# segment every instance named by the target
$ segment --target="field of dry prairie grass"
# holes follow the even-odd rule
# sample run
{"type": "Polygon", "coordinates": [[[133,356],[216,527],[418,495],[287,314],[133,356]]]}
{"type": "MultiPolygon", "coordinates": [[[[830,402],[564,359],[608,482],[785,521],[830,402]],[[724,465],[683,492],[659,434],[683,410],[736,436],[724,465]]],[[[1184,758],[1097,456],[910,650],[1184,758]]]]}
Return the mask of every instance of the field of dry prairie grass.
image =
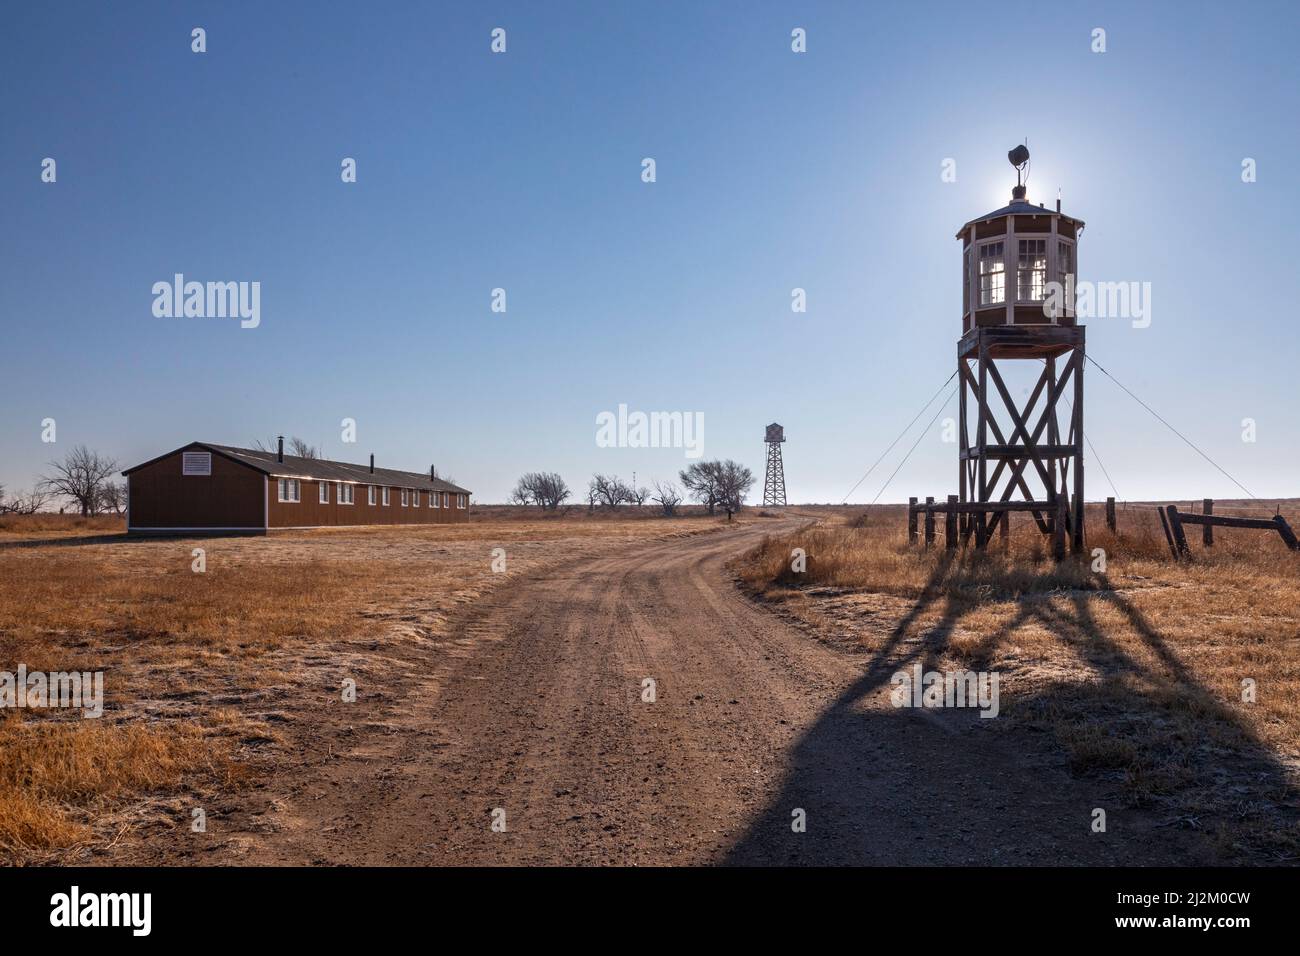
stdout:
{"type": "Polygon", "coordinates": [[[0,540],[21,537],[39,536],[45,538],[63,535],[83,535],[95,532],[106,534],[117,534],[125,532],[125,518],[120,516],[84,516],[69,514],[41,513],[30,515],[7,514],[0,514],[0,540]]]}
{"type": "MultiPolygon", "coordinates": [[[[232,793],[324,758],[303,742],[338,700],[344,678],[391,704],[435,686],[429,663],[453,658],[462,650],[449,622],[492,590],[544,566],[600,555],[631,541],[697,534],[725,526],[723,517],[655,518],[650,508],[610,515],[575,507],[562,516],[488,506],[467,525],[288,532],[253,538],[127,539],[119,520],[51,516],[0,523],[0,670],[104,670],[107,709],[99,720],[56,711],[0,711],[0,862],[102,862],[131,859],[130,850],[150,842],[181,844],[196,805],[217,816],[233,807],[232,793]],[[505,574],[491,572],[492,550],[508,555],[505,574]],[[206,549],[206,572],[191,571],[195,547],[206,549]]],[[[905,508],[874,508],[797,507],[809,522],[801,532],[770,538],[735,565],[745,588],[816,638],[864,656],[863,670],[887,674],[906,665],[998,671],[1001,679],[1003,726],[1051,734],[1077,774],[1109,777],[1129,802],[1159,813],[1168,824],[1214,834],[1224,859],[1295,862],[1300,841],[1300,559],[1268,532],[1218,530],[1212,552],[1192,541],[1193,561],[1174,564],[1149,507],[1120,510],[1120,534],[1106,532],[1099,508],[1089,511],[1089,547],[1106,550],[1106,572],[1093,571],[1092,558],[1055,565],[1042,538],[1022,521],[1006,550],[957,557],[907,546],[905,508]],[[808,553],[807,572],[792,573],[789,553],[798,546],[808,553]],[[1245,679],[1256,681],[1256,701],[1241,700],[1245,679]]],[[[334,730],[351,719],[333,713],[334,730]]],[[[753,510],[742,521],[765,521],[753,510]]]]}
{"type": "MultiPolygon", "coordinates": [[[[946,553],[941,533],[931,551],[908,546],[905,507],[798,509],[810,518],[804,530],[766,541],[735,565],[744,586],[822,639],[850,647],[886,676],[919,662],[928,670],[965,669],[1000,673],[1004,728],[1026,727],[1054,735],[1077,774],[1103,774],[1117,781],[1128,802],[1160,811],[1170,825],[1212,833],[1224,858],[1295,863],[1300,859],[1300,559],[1272,532],[1217,529],[1214,549],[1201,548],[1198,529],[1190,562],[1173,563],[1153,509],[1135,506],[1119,512],[1118,535],[1107,531],[1101,509],[1088,507],[1088,556],[1057,565],[1049,559],[1050,545],[1024,515],[1005,550],[996,546],[984,555],[946,553]],[[797,547],[807,552],[806,572],[791,571],[791,553],[797,547]],[[1093,569],[1093,548],[1105,550],[1105,573],[1093,569]],[[1243,681],[1254,681],[1255,702],[1243,701],[1243,681]]],[[[1295,518],[1295,502],[1285,502],[1281,512],[1295,518]]]]}
{"type": "Polygon", "coordinates": [[[342,679],[380,688],[420,678],[395,652],[415,646],[437,649],[452,643],[446,623],[459,608],[539,566],[598,554],[632,540],[697,534],[718,528],[725,519],[696,516],[653,520],[649,509],[610,516],[579,509],[561,518],[518,509],[483,515],[469,524],[408,528],[386,527],[285,532],[259,537],[131,539],[124,535],[121,519],[84,519],[60,516],[8,519],[0,528],[0,670],[104,671],[105,715],[84,720],[78,711],[0,710],[0,862],[92,861],[122,841],[145,839],[151,833],[190,827],[192,806],[219,811],[230,789],[275,769],[297,728],[339,697],[342,679]],[[490,568],[495,547],[506,550],[505,573],[490,568]],[[192,571],[194,548],[205,549],[205,572],[192,571]]]}

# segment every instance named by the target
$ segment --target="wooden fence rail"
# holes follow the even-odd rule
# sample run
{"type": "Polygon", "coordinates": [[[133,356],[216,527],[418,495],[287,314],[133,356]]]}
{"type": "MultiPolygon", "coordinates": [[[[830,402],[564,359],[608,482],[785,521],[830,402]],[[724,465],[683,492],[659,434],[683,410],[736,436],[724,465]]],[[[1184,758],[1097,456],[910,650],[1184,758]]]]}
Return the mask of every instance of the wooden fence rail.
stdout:
{"type": "Polygon", "coordinates": [[[1213,546],[1212,527],[1242,528],[1277,531],[1289,549],[1300,552],[1300,542],[1284,517],[1278,514],[1269,519],[1243,517],[1213,514],[1213,499],[1205,499],[1206,513],[1182,512],[1174,505],[1165,506],[1162,513],[1162,522],[1166,523],[1166,533],[1175,559],[1191,556],[1183,524],[1203,525],[1203,544],[1213,546]]]}
{"type": "MultiPolygon", "coordinates": [[[[1068,497],[1062,493],[1055,502],[1008,502],[960,503],[955,495],[949,495],[945,503],[928,496],[922,504],[915,496],[908,500],[908,520],[909,542],[916,545],[922,541],[920,518],[924,516],[924,543],[926,547],[933,545],[937,536],[936,515],[944,515],[945,548],[955,550],[961,538],[959,527],[966,527],[958,516],[994,513],[1028,512],[1053,514],[1053,551],[1058,560],[1064,558],[1065,532],[1068,522],[1068,497]]],[[[1255,529],[1276,531],[1290,550],[1300,551],[1300,540],[1284,516],[1279,513],[1267,518],[1214,514],[1214,499],[1207,498],[1202,501],[1202,512],[1182,511],[1174,504],[1154,507],[1172,555],[1177,559],[1191,557],[1184,525],[1202,526],[1202,542],[1205,547],[1214,547],[1214,527],[1255,529]]],[[[1109,496],[1105,502],[1106,525],[1113,532],[1117,532],[1116,499],[1109,496]]],[[[1004,520],[999,523],[999,535],[1004,545],[1008,544],[1009,522],[1004,520]]]]}
{"type": "MultiPolygon", "coordinates": [[[[923,504],[915,497],[910,497],[908,504],[908,527],[909,543],[916,544],[922,541],[927,548],[936,542],[936,515],[944,515],[945,548],[955,550],[960,539],[959,529],[959,515],[978,515],[991,513],[1031,512],[1037,514],[1047,511],[1054,514],[1053,552],[1058,561],[1064,559],[1069,508],[1069,497],[1063,494],[1058,496],[1055,504],[1048,502],[1007,502],[959,503],[957,495],[949,495],[946,502],[936,502],[933,497],[927,497],[923,504]],[[924,539],[921,533],[920,516],[924,516],[924,539]]],[[[1000,524],[999,536],[1003,546],[1009,546],[1009,523],[1004,519],[1000,524]]]]}

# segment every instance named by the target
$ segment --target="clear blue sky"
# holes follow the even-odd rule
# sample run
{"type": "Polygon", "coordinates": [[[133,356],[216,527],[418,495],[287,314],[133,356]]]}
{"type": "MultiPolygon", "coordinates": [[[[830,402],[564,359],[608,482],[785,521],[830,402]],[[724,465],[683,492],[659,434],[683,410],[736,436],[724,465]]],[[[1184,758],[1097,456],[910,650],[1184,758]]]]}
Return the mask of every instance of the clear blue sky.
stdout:
{"type": "MultiPolygon", "coordinates": [[[[1296,3],[1056,4],[652,3],[89,3],[7,4],[0,16],[0,315],[4,327],[0,483],[19,489],[74,443],[86,443],[131,465],[195,438],[240,445],[283,432],[319,443],[327,455],[419,470],[434,462],[485,501],[502,501],[522,470],[560,470],[576,489],[595,471],[669,478],[686,463],[681,450],[598,449],[595,416],[615,408],[703,412],[705,456],[738,458],[762,474],[764,424],[783,422],[790,500],[838,501],[954,368],[960,324],[960,224],[1005,203],[1014,180],[1005,151],[1026,138],[1033,153],[1030,196],[1088,221],[1079,252],[1082,280],[1152,282],[1152,327],[1112,319],[1089,322],[1089,352],[1260,496],[1297,495],[1300,425],[1297,415],[1300,17],[1296,3]],[[261,327],[245,330],[232,320],[153,317],[151,286],[179,272],[192,279],[260,281],[261,327]],[[507,29],[507,53],[489,53],[490,30],[507,29]],[[358,420],[358,444],[340,442],[342,418],[358,420]],[[342,157],[357,159],[358,183],[340,182],[342,157]],[[791,313],[791,288],[807,289],[808,313],[791,313]],[[507,289],[508,313],[489,311],[492,288],[507,289]],[[208,53],[190,52],[192,27],[206,28],[208,53]],[[792,28],[807,29],[808,53],[790,52],[792,28]],[[41,422],[57,419],[58,445],[41,444],[41,422]],[[58,183],[40,182],[42,158],[56,158],[58,183]],[[1090,52],[1092,28],[1107,30],[1107,53],[1090,52]],[[641,182],[642,157],[656,159],[658,182],[641,182]],[[1257,160],[1258,182],[1241,182],[1242,158],[1257,160]],[[1241,441],[1241,419],[1256,419],[1258,441],[1241,441]],[[958,181],[940,182],[941,162],[952,157],[958,181]]],[[[1089,436],[1123,498],[1237,496],[1236,488],[1090,368],[1086,411],[1089,436]]],[[[956,491],[956,450],[934,426],[881,500],[956,491]]],[[[912,440],[909,436],[852,498],[870,501],[912,440]]],[[[1112,494],[1090,454],[1088,497],[1112,494]]]]}

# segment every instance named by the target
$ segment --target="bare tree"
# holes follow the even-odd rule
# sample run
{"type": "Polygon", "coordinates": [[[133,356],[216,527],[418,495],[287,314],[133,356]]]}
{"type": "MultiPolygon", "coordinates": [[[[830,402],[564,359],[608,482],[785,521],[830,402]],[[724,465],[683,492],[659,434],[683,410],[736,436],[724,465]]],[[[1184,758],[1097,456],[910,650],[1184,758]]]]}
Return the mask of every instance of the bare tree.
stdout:
{"type": "MultiPolygon", "coordinates": [[[[318,449],[297,436],[288,439],[286,450],[288,454],[305,459],[318,459],[320,455],[318,449]]],[[[254,439],[254,447],[258,450],[270,453],[279,453],[279,438],[265,442],[259,439],[254,439]]]]}
{"type": "Polygon", "coordinates": [[[22,515],[30,515],[39,512],[48,500],[50,496],[48,492],[38,487],[38,488],[28,493],[19,492],[11,498],[4,498],[2,488],[0,488],[0,513],[6,513],[22,515]]]}
{"type": "Polygon", "coordinates": [[[551,510],[558,510],[562,504],[572,496],[572,491],[559,473],[550,473],[545,476],[542,491],[543,499],[551,510]]]}
{"type": "Polygon", "coordinates": [[[673,482],[660,483],[657,479],[654,483],[654,496],[650,499],[659,503],[665,516],[670,517],[676,515],[676,509],[682,499],[682,493],[673,482]]]}
{"type": "Polygon", "coordinates": [[[307,459],[315,459],[320,458],[318,448],[295,436],[290,439],[289,446],[291,454],[297,457],[307,459]]]}
{"type": "Polygon", "coordinates": [[[534,499],[532,489],[526,484],[527,474],[519,479],[509,498],[509,503],[521,506],[527,506],[534,503],[534,499]]]}
{"type": "Polygon", "coordinates": [[[729,513],[738,512],[742,509],[745,499],[755,482],[751,469],[729,459],[723,462],[716,463],[718,479],[719,501],[729,513]]]}
{"type": "Polygon", "coordinates": [[[572,493],[563,478],[557,473],[530,472],[524,475],[519,479],[511,496],[511,502],[522,505],[535,504],[545,510],[556,510],[572,493]]]}
{"type": "Polygon", "coordinates": [[[589,488],[589,501],[601,504],[614,509],[621,503],[632,500],[627,486],[618,477],[595,474],[592,479],[589,488]]]}
{"type": "MultiPolygon", "coordinates": [[[[606,476],[595,474],[589,483],[588,489],[589,511],[597,504],[610,504],[610,497],[612,493],[612,480],[606,476]]],[[[616,505],[618,499],[614,499],[612,503],[616,505]]]]}
{"type": "Polygon", "coordinates": [[[650,495],[650,490],[645,487],[628,486],[627,489],[628,500],[639,507],[644,505],[645,501],[649,499],[650,495]]]}
{"type": "Polygon", "coordinates": [[[67,498],[75,502],[84,516],[98,514],[102,503],[103,487],[118,468],[117,462],[92,451],[79,444],[60,462],[51,462],[50,467],[55,471],[53,475],[42,476],[40,488],[50,496],[67,498]]]}
{"type": "Polygon", "coordinates": [[[101,489],[100,500],[100,506],[102,511],[122,516],[126,511],[128,499],[128,489],[126,483],[115,481],[106,481],[101,489]]]}
{"type": "Polygon", "coordinates": [[[525,477],[531,486],[534,500],[546,510],[557,510],[562,503],[571,496],[572,492],[562,477],[557,473],[531,473],[525,477]]]}
{"type": "Polygon", "coordinates": [[[730,513],[739,511],[755,480],[750,469],[730,459],[725,461],[705,461],[693,463],[690,467],[680,473],[679,478],[693,499],[707,506],[709,514],[714,514],[717,506],[721,506],[730,513]]]}
{"type": "Polygon", "coordinates": [[[694,500],[706,506],[710,515],[715,514],[715,508],[721,499],[720,477],[719,473],[720,463],[713,461],[694,462],[686,469],[679,473],[679,478],[686,490],[694,500]]]}
{"type": "Polygon", "coordinates": [[[47,490],[38,486],[24,496],[20,494],[13,499],[15,513],[26,514],[34,514],[43,510],[45,506],[49,501],[51,496],[47,490]]]}

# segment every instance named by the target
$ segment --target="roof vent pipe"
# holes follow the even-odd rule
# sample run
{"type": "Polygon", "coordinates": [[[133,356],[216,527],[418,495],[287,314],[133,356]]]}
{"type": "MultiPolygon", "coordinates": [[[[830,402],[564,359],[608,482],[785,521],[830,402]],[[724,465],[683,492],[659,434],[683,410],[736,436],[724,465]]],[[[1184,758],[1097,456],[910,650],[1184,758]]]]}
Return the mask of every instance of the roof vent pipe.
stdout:
{"type": "Polygon", "coordinates": [[[277,461],[282,464],[284,460],[284,440],[283,436],[278,436],[278,442],[277,461]]]}
{"type": "Polygon", "coordinates": [[[436,480],[436,467],[433,465],[431,465],[430,470],[430,480],[432,481],[436,480]]]}
{"type": "Polygon", "coordinates": [[[370,457],[369,470],[372,475],[375,469],[374,468],[374,454],[371,452],[370,457]]]}

